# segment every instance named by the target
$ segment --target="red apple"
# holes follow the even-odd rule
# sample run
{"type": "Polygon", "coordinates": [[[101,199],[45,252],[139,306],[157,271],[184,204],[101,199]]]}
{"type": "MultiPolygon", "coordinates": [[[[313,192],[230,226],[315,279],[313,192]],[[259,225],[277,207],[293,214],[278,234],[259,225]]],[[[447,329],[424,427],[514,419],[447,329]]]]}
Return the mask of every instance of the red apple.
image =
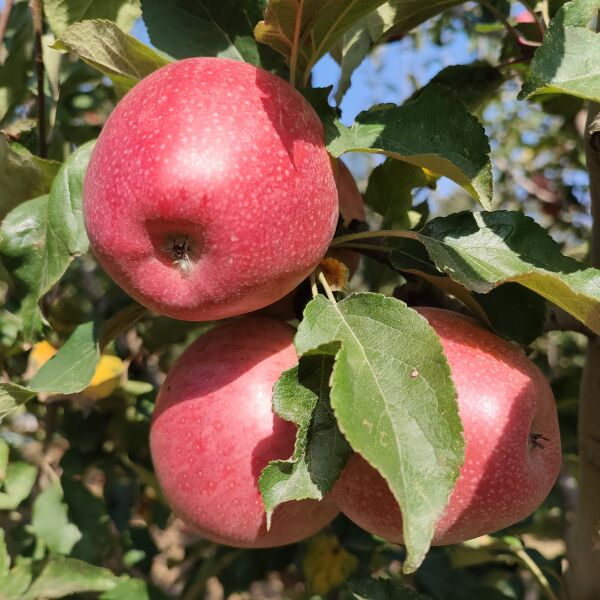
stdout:
{"type": "Polygon", "coordinates": [[[515,18],[516,22],[520,24],[525,23],[536,23],[536,21],[534,17],[529,10],[524,10],[520,12],[515,16],[515,18]]]}
{"type": "MultiPolygon", "coordinates": [[[[499,530],[523,519],[535,510],[546,497],[557,478],[561,461],[560,438],[555,402],[550,387],[540,371],[519,349],[483,328],[470,318],[445,310],[430,308],[418,308],[440,337],[455,382],[460,415],[463,423],[466,448],[465,462],[444,514],[437,525],[433,543],[437,545],[456,543],[499,530]]],[[[393,542],[403,542],[401,512],[384,479],[360,455],[354,454],[331,493],[342,511],[353,521],[366,530],[393,542]]]]}
{"type": "MultiPolygon", "coordinates": [[[[353,176],[348,168],[342,161],[338,159],[338,175],[337,179],[339,212],[345,226],[349,226],[352,220],[365,221],[366,217],[364,202],[362,195],[359,190],[353,176]]],[[[297,306],[297,294],[303,294],[300,300],[308,302],[310,298],[310,292],[306,281],[306,289],[301,288],[292,291],[283,298],[271,305],[261,309],[259,314],[274,318],[289,320],[296,317],[304,302],[297,306]]],[[[334,248],[327,251],[327,256],[333,257],[345,264],[348,268],[350,279],[358,269],[360,261],[360,254],[351,250],[334,248]]]]}
{"type": "Polygon", "coordinates": [[[366,216],[363,197],[359,190],[355,180],[351,172],[342,160],[338,160],[338,177],[337,181],[340,212],[344,225],[348,226],[353,220],[364,221],[366,216]]]}
{"type": "Polygon", "coordinates": [[[262,470],[271,460],[286,459],[293,454],[296,426],[274,415],[271,406],[272,388],[282,372],[297,363],[297,356],[292,342],[294,330],[284,323],[261,317],[247,317],[215,328],[202,336],[186,350],[171,369],[159,393],[150,433],[150,447],[156,474],[164,494],[175,513],[190,526],[212,541],[238,547],[270,547],[292,543],[313,535],[332,520],[339,510],[329,498],[319,502],[311,500],[289,502],[275,509],[270,530],[266,529],[265,508],[257,485],[262,470]]]}
{"type": "Polygon", "coordinates": [[[151,310],[175,318],[190,320],[219,319],[252,311],[278,300],[298,285],[314,269],[324,255],[337,225],[338,211],[335,178],[325,146],[322,123],[308,102],[284,80],[246,63],[220,58],[192,58],[163,67],[140,82],[122,99],[107,121],[91,158],[84,185],[84,219],[91,245],[102,266],[125,291],[151,310]]]}
{"type": "MultiPolygon", "coordinates": [[[[349,226],[353,220],[361,221],[365,221],[366,217],[364,202],[363,197],[358,188],[355,180],[352,174],[343,161],[338,160],[338,177],[337,181],[339,205],[339,211],[345,226],[349,226]]],[[[360,260],[360,254],[346,249],[333,249],[328,252],[328,256],[336,258],[345,264],[348,268],[351,276],[357,271],[360,260]]]]}

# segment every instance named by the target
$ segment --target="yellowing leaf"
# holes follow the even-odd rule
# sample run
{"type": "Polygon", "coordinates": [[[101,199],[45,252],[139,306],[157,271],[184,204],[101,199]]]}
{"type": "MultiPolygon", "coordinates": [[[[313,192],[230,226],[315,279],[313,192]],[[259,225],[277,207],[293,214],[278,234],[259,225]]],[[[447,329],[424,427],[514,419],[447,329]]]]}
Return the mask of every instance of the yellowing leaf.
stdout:
{"type": "Polygon", "coordinates": [[[90,400],[100,400],[108,397],[119,387],[124,369],[124,363],[119,357],[110,355],[103,355],[100,359],[97,368],[89,386],[83,391],[83,395],[90,400]]]}
{"type": "Polygon", "coordinates": [[[309,545],[308,550],[303,562],[304,573],[312,591],[323,596],[345,581],[357,567],[359,562],[357,557],[342,547],[335,535],[321,535],[312,539],[309,545]]]}
{"type": "Polygon", "coordinates": [[[350,276],[348,267],[344,263],[337,259],[332,257],[326,257],[320,263],[319,268],[326,278],[330,286],[333,291],[342,291],[346,290],[350,276]]]}
{"type": "MultiPolygon", "coordinates": [[[[94,400],[98,400],[103,399],[111,395],[120,384],[122,375],[124,371],[124,363],[119,357],[111,355],[103,355],[100,359],[93,377],[89,385],[82,393],[87,399],[94,400]]],[[[42,341],[34,345],[29,355],[27,372],[28,378],[33,377],[40,367],[56,354],[58,350],[46,341],[42,341]]]]}
{"type": "Polygon", "coordinates": [[[57,353],[57,349],[52,346],[48,341],[42,341],[35,344],[31,350],[28,359],[26,375],[26,379],[33,377],[40,367],[44,364],[57,353]]]}

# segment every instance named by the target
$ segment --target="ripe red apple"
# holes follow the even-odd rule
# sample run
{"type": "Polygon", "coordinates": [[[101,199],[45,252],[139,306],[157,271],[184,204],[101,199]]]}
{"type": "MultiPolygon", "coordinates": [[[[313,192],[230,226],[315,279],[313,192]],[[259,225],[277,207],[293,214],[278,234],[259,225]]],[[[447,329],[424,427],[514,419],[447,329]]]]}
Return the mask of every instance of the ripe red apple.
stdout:
{"type": "Polygon", "coordinates": [[[175,513],[190,526],[212,541],[238,547],[270,547],[292,543],[313,535],[332,520],[339,510],[329,498],[319,502],[311,500],[289,502],[275,509],[270,530],[267,532],[265,510],[258,486],[259,475],[270,460],[288,459],[293,454],[296,426],[274,415],[271,406],[272,388],[282,372],[297,363],[297,356],[292,342],[294,330],[284,323],[261,317],[247,317],[215,328],[202,336],[186,350],[171,369],[159,393],[150,433],[150,447],[156,474],[164,494],[175,513]]]}
{"type": "MultiPolygon", "coordinates": [[[[535,510],[546,497],[557,478],[561,461],[560,438],[555,402],[549,385],[539,370],[519,349],[483,328],[470,318],[445,310],[430,308],[418,308],[440,337],[458,393],[457,399],[466,443],[465,462],[444,514],[437,525],[433,543],[437,545],[456,543],[499,530],[523,519],[535,510]]],[[[388,540],[403,543],[401,512],[384,479],[360,455],[354,454],[331,493],[345,515],[364,529],[388,540]]]]}
{"type": "Polygon", "coordinates": [[[515,18],[516,22],[520,24],[525,23],[534,23],[536,22],[534,17],[529,10],[524,10],[520,12],[515,16],[515,18]]]}
{"type": "MultiPolygon", "coordinates": [[[[337,180],[339,212],[345,226],[349,226],[352,220],[365,221],[366,217],[364,202],[362,195],[359,190],[353,176],[343,161],[337,160],[338,174],[337,180]]],[[[301,286],[273,304],[260,310],[259,314],[270,317],[287,320],[295,318],[303,305],[309,301],[310,297],[308,282],[305,282],[305,290],[301,286]],[[298,306],[297,294],[302,294],[300,306],[298,306]]],[[[333,257],[345,264],[348,268],[350,278],[354,275],[358,268],[360,261],[360,254],[348,249],[334,248],[327,251],[327,256],[333,257]]]]}
{"type": "MultiPolygon", "coordinates": [[[[352,174],[343,161],[338,160],[338,177],[337,181],[338,191],[339,211],[345,226],[349,226],[353,220],[361,221],[365,221],[366,215],[363,197],[358,188],[355,180],[352,174]]],[[[345,264],[349,268],[350,277],[357,271],[360,260],[360,254],[346,249],[333,249],[328,252],[328,256],[336,258],[345,264]]]]}
{"type": "Polygon", "coordinates": [[[246,63],[220,58],[192,58],[163,67],[140,82],[122,99],[107,121],[91,158],[84,185],[84,219],[91,245],[102,266],[125,291],[151,310],[175,318],[200,321],[224,318],[259,309],[284,296],[306,278],[324,255],[335,230],[338,216],[337,193],[332,167],[324,143],[323,125],[309,103],[283,79],[246,63]]]}

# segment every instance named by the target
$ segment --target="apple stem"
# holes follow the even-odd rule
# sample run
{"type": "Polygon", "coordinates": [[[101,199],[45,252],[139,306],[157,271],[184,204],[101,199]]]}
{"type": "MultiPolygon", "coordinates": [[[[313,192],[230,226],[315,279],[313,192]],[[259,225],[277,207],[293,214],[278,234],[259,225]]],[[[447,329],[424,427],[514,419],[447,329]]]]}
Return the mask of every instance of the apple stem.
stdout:
{"type": "Polygon", "coordinates": [[[335,238],[332,242],[330,247],[338,247],[351,242],[362,240],[388,237],[409,239],[418,240],[418,236],[416,232],[405,230],[381,230],[379,231],[369,231],[346,235],[335,238]]]}
{"type": "Polygon", "coordinates": [[[335,297],[331,288],[323,272],[319,272],[318,278],[325,291],[326,294],[331,303],[335,305],[337,304],[335,297]]]}

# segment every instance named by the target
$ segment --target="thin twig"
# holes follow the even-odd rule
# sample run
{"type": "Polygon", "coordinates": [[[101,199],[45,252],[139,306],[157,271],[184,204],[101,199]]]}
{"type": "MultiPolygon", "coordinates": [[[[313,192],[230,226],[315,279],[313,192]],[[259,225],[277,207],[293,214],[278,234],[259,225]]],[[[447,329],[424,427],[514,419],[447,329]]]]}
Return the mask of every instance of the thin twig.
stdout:
{"type": "Polygon", "coordinates": [[[342,246],[346,249],[351,249],[369,251],[374,251],[389,254],[393,252],[393,248],[381,245],[374,244],[370,244],[358,243],[347,242],[342,246]]]}
{"type": "Polygon", "coordinates": [[[416,232],[405,230],[381,230],[379,231],[372,231],[362,232],[341,236],[334,239],[331,244],[331,248],[341,246],[351,242],[368,239],[385,238],[389,237],[393,238],[418,239],[416,232]]]}
{"type": "Polygon", "coordinates": [[[517,64],[524,64],[530,62],[530,57],[524,56],[520,56],[503,62],[498,64],[496,68],[500,70],[506,68],[513,66],[517,64]]]}
{"type": "Polygon", "coordinates": [[[534,576],[544,591],[549,600],[558,600],[558,598],[554,592],[550,583],[543,572],[534,560],[530,556],[525,549],[518,549],[513,552],[529,570],[534,576]]]}
{"type": "Polygon", "coordinates": [[[304,0],[299,0],[299,4],[296,15],[294,33],[292,45],[292,51],[290,61],[290,83],[295,86],[296,84],[296,76],[298,56],[302,21],[303,15],[304,0]]]}
{"type": "Polygon", "coordinates": [[[537,25],[543,39],[545,34],[546,28],[544,21],[533,8],[532,8],[525,2],[521,2],[526,9],[531,15],[537,25]]]}
{"type": "Polygon", "coordinates": [[[0,45],[4,39],[8,25],[10,17],[11,12],[14,4],[14,0],[6,0],[4,7],[0,16],[0,45]]]}
{"type": "Polygon", "coordinates": [[[523,38],[520,33],[496,7],[487,0],[479,0],[479,3],[495,17],[500,22],[501,22],[514,39],[519,46],[525,45],[530,46],[540,46],[540,42],[532,42],[523,38]]]}
{"type": "Polygon", "coordinates": [[[42,40],[43,30],[43,23],[42,0],[30,0],[30,8],[32,15],[35,45],[35,61],[37,78],[38,132],[39,139],[38,152],[40,157],[47,158],[46,121],[44,82],[45,78],[44,69],[42,40]]]}
{"type": "Polygon", "coordinates": [[[550,17],[550,13],[549,4],[548,0],[543,0],[542,3],[542,11],[543,17],[546,27],[549,25],[551,19],[550,17]]]}

